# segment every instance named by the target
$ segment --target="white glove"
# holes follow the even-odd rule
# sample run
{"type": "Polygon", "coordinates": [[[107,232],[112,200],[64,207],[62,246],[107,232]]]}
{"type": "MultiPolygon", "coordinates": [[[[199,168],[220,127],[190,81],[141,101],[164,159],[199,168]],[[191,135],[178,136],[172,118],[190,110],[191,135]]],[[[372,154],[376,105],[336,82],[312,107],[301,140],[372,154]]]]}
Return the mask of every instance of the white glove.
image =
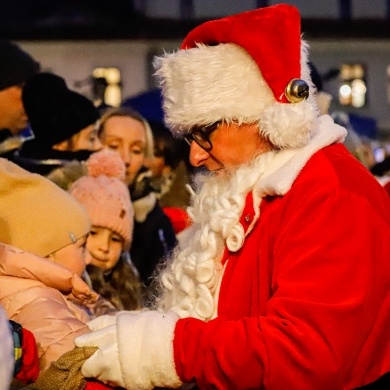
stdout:
{"type": "MultiPolygon", "coordinates": [[[[117,316],[121,314],[125,313],[124,311],[120,311],[120,312],[115,313],[112,315],[103,315],[96,318],[92,320],[87,323],[88,326],[91,331],[96,331],[112,325],[116,324],[117,316]]],[[[132,312],[125,312],[127,313],[132,313],[132,312]]]]}
{"type": "Polygon", "coordinates": [[[130,390],[150,390],[156,387],[180,387],[182,383],[176,373],[173,354],[173,338],[175,325],[179,317],[175,312],[162,313],[157,311],[143,311],[141,312],[130,312],[122,313],[117,316],[102,316],[88,323],[93,333],[82,335],[75,339],[75,344],[79,347],[96,347],[100,348],[82,365],[81,372],[86,377],[94,377],[105,383],[115,386],[120,386],[130,390]]]}

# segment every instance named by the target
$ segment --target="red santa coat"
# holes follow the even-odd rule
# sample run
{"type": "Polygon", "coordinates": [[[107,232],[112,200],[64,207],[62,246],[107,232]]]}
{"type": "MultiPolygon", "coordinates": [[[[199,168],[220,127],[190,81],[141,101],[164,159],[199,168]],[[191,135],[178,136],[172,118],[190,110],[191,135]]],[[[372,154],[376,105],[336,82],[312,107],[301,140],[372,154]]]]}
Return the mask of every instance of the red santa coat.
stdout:
{"type": "Polygon", "coordinates": [[[361,164],[348,153],[343,145],[337,144],[326,147],[314,154],[305,165],[289,191],[283,196],[269,196],[262,199],[259,218],[253,226],[255,215],[251,193],[247,198],[246,205],[240,221],[245,230],[252,226],[242,248],[234,253],[226,250],[224,260],[226,266],[220,288],[217,318],[208,322],[190,318],[180,319],[176,325],[174,340],[174,356],[177,373],[183,382],[196,381],[200,389],[273,389],[326,390],[351,389],[371,382],[390,370],[390,202],[384,190],[361,164]]]}

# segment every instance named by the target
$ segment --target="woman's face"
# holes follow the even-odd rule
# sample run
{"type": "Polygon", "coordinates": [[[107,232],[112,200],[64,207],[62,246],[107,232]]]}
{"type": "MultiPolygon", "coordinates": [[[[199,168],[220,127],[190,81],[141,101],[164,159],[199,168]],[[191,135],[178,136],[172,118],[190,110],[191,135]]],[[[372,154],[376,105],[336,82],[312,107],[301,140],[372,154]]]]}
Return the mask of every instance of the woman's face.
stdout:
{"type": "Polygon", "coordinates": [[[144,124],[137,120],[127,116],[114,116],[109,118],[108,118],[103,127],[100,137],[102,144],[107,147],[118,152],[121,156],[126,166],[126,176],[125,181],[128,186],[133,182],[135,177],[143,165],[145,159],[146,141],[146,133],[144,124]]]}

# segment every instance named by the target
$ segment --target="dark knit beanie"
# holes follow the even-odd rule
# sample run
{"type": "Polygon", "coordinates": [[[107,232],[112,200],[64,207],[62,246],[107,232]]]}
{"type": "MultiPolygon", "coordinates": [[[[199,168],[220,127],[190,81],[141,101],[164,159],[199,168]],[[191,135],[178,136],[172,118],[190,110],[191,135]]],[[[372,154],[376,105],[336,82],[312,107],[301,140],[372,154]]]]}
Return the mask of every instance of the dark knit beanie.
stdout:
{"type": "Polygon", "coordinates": [[[0,39],[0,90],[2,90],[12,86],[24,84],[30,77],[39,72],[41,66],[31,56],[14,43],[4,39],[0,39]]]}
{"type": "Polygon", "coordinates": [[[40,73],[31,78],[23,88],[22,99],[36,142],[50,146],[69,139],[86,127],[96,122],[99,117],[99,113],[97,109],[89,99],[82,95],[68,88],[64,79],[57,75],[50,73],[40,73]]]}

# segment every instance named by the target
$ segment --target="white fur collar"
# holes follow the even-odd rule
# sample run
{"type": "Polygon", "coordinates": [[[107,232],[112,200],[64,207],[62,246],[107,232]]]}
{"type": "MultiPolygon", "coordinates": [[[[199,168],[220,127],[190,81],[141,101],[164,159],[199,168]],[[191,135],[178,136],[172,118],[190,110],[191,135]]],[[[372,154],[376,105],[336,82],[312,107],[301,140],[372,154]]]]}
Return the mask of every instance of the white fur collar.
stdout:
{"type": "Polygon", "coordinates": [[[319,118],[318,124],[319,128],[313,135],[309,144],[301,148],[296,149],[282,150],[277,153],[271,163],[267,168],[264,174],[255,187],[254,191],[259,197],[263,197],[267,195],[282,195],[286,194],[301,171],[309,159],[319,150],[336,142],[343,142],[347,134],[346,129],[334,123],[333,119],[328,115],[324,115],[319,118]]]}
{"type": "Polygon", "coordinates": [[[161,275],[161,282],[165,288],[158,304],[160,308],[174,310],[182,318],[190,316],[208,321],[214,314],[218,304],[218,290],[222,275],[222,265],[220,261],[225,245],[232,252],[239,250],[244,243],[245,239],[260,217],[260,205],[263,197],[269,195],[282,195],[286,194],[310,157],[322,148],[336,142],[342,142],[346,135],[346,130],[334,123],[330,116],[321,116],[318,121],[318,126],[307,146],[296,149],[273,151],[258,156],[252,166],[241,167],[232,178],[225,182],[217,177],[204,181],[198,194],[194,194],[192,206],[187,209],[194,223],[190,233],[192,239],[188,244],[175,252],[169,260],[166,268],[161,275]],[[249,191],[253,193],[255,217],[246,232],[239,221],[245,205],[245,198],[249,191]]]}

